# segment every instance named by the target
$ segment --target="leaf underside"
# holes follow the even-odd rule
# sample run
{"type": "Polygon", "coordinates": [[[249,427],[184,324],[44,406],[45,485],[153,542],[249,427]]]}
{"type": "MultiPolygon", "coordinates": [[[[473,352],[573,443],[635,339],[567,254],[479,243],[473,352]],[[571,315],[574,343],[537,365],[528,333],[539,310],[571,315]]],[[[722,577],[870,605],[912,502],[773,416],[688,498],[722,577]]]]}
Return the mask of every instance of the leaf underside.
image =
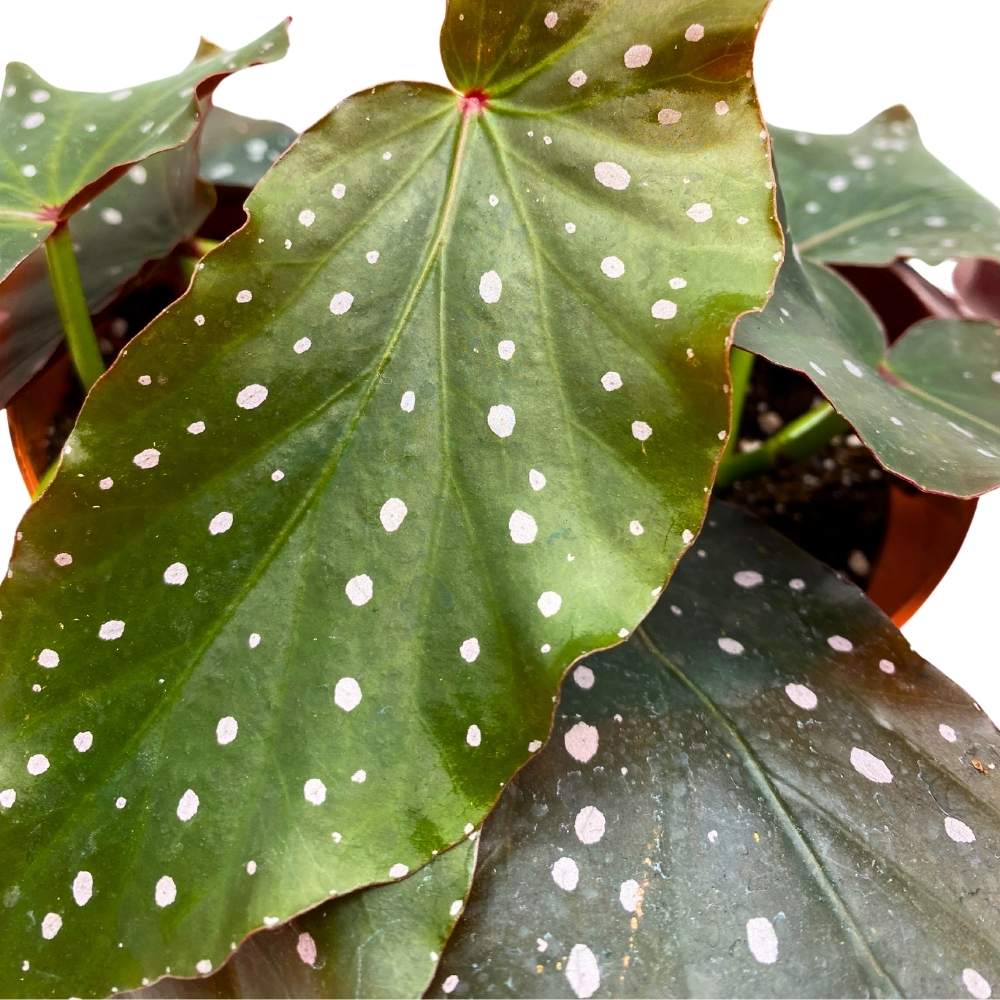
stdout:
{"type": "Polygon", "coordinates": [[[832,263],[880,265],[901,257],[918,257],[932,264],[956,256],[1000,256],[1000,214],[995,206],[966,185],[924,149],[911,116],[903,108],[892,108],[849,136],[825,136],[771,129],[789,237],[797,252],[786,257],[774,295],[762,314],[745,318],[736,329],[737,344],[808,375],[886,467],[929,491],[973,497],[1000,483],[1000,385],[990,377],[998,367],[999,342],[983,326],[956,327],[922,327],[889,349],[877,317],[859,296],[824,265],[832,263]],[[916,334],[926,366],[904,375],[898,366],[905,342],[916,334]]]}
{"type": "Polygon", "coordinates": [[[452,2],[444,27],[446,68],[457,86],[479,81],[491,94],[486,112],[436,86],[396,83],[351,97],[287,151],[248,200],[249,224],[206,259],[189,292],[136,339],[90,394],[55,482],[28,515],[0,599],[1,785],[17,797],[0,817],[0,868],[17,897],[0,912],[0,933],[11,959],[0,972],[0,990],[12,995],[102,994],[227,957],[231,944],[273,916],[282,921],[324,899],[419,867],[481,820],[510,776],[546,738],[559,677],[578,655],[616,643],[640,621],[700,523],[728,421],[726,351],[733,319],[766,297],[779,248],[769,164],[749,73],[760,0],[701,6],[705,25],[651,1],[566,4],[554,21],[544,3],[503,10],[452,2]],[[78,876],[94,885],[82,907],[70,889],[78,876]]]}
{"type": "Polygon", "coordinates": [[[441,950],[453,930],[471,882],[476,855],[475,842],[466,840],[402,881],[362,890],[325,904],[273,930],[261,930],[245,941],[221,969],[206,978],[168,979],[126,995],[137,998],[238,998],[407,997],[421,997],[432,979],[441,950]]]}
{"type": "Polygon", "coordinates": [[[687,555],[655,611],[627,644],[580,664],[565,685],[551,743],[511,784],[483,829],[477,873],[469,902],[442,960],[431,996],[987,996],[1000,975],[995,909],[1000,895],[1000,796],[995,768],[1000,759],[997,730],[966,695],[910,650],[902,636],[864,595],[762,524],[723,504],[715,504],[696,551],[687,555]]]}
{"type": "Polygon", "coordinates": [[[285,21],[247,46],[228,52],[203,43],[192,63],[174,77],[111,93],[89,93],[60,90],[45,81],[21,62],[8,65],[0,110],[0,280],[20,262],[41,244],[58,221],[69,217],[116,179],[126,167],[186,141],[196,128],[203,100],[219,80],[238,68],[282,57],[288,45],[285,21]]]}

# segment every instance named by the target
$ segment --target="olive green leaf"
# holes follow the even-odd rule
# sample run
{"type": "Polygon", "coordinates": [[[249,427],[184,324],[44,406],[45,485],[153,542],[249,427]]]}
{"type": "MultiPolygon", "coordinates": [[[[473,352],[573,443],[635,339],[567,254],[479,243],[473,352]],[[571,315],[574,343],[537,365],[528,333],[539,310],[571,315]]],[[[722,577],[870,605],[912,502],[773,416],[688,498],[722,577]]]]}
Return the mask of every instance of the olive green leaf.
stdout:
{"type": "Polygon", "coordinates": [[[0,869],[18,896],[0,912],[0,936],[13,960],[0,970],[0,993],[87,996],[220,962],[246,933],[360,886],[397,878],[457,841],[489,811],[504,784],[547,736],[558,679],[577,656],[616,643],[639,622],[700,525],[727,426],[727,347],[734,318],[766,297],[779,249],[770,167],[749,72],[761,0],[699,6],[704,22],[650,0],[563,7],[450,4],[444,28],[446,68],[465,95],[424,84],[394,83],[353,96],[296,142],[247,200],[248,224],[207,257],[189,292],[135,339],[89,396],[54,483],[27,516],[0,599],[0,789],[12,789],[0,821],[0,869]]]}
{"type": "Polygon", "coordinates": [[[934,264],[950,257],[1000,255],[1000,211],[931,156],[921,144],[914,121],[904,108],[890,109],[851,135],[825,136],[771,129],[789,242],[794,241],[795,253],[787,255],[775,293],[764,312],[740,322],[735,339],[740,346],[807,373],[888,468],[928,490],[961,496],[978,495],[1000,482],[1000,387],[988,385],[999,345],[979,326],[939,336],[937,326],[923,327],[918,335],[922,365],[905,376],[898,369],[898,357],[911,349],[900,346],[889,349],[877,318],[857,294],[823,265],[833,263],[876,265],[915,256],[934,264]],[[952,400],[959,386],[979,385],[980,408],[952,400]],[[992,368],[976,367],[992,357],[992,368]],[[951,386],[944,398],[937,390],[951,386]]]}
{"type": "Polygon", "coordinates": [[[716,503],[695,551],[686,556],[656,609],[628,643],[577,666],[565,685],[551,743],[511,784],[483,829],[477,873],[468,905],[442,958],[431,995],[472,996],[987,996],[1000,978],[1000,940],[995,913],[1000,886],[1000,739],[977,705],[911,650],[886,617],[857,590],[777,534],[735,509],[716,503]]]}
{"type": "Polygon", "coordinates": [[[278,122],[248,118],[214,106],[206,117],[200,140],[200,176],[209,183],[252,188],[276,159],[298,135],[293,130],[278,122]]]}
{"type": "Polygon", "coordinates": [[[193,134],[208,96],[220,80],[238,68],[282,57],[287,46],[286,22],[241,49],[226,52],[203,42],[193,62],[174,77],[110,93],[69,92],[52,86],[22,63],[8,65],[0,108],[0,276],[0,280],[42,243],[58,222],[66,220],[121,175],[128,166],[184,142],[193,134]]]}
{"type": "MultiPolygon", "coordinates": [[[[181,241],[195,233],[215,204],[211,189],[199,181],[197,146],[193,141],[156,155],[135,166],[68,221],[88,303],[92,312],[99,310],[149,261],[160,259],[181,241]]],[[[62,328],[50,284],[44,249],[39,247],[0,284],[0,408],[44,365],[62,339],[62,328]]]]}
{"type": "Polygon", "coordinates": [[[809,375],[886,467],[930,491],[968,497],[984,493],[1000,484],[1000,375],[1000,332],[992,324],[932,319],[914,325],[890,347],[876,314],[843,279],[822,265],[790,256],[781,269],[774,296],[763,313],[740,321],[736,341],[742,346],[809,375]]]}
{"type": "Polygon", "coordinates": [[[368,888],[324,904],[280,927],[255,933],[243,943],[221,968],[206,978],[182,979],[168,978],[127,995],[135,998],[362,997],[420,997],[431,982],[441,952],[462,910],[475,867],[475,841],[465,840],[402,881],[368,888]]]}

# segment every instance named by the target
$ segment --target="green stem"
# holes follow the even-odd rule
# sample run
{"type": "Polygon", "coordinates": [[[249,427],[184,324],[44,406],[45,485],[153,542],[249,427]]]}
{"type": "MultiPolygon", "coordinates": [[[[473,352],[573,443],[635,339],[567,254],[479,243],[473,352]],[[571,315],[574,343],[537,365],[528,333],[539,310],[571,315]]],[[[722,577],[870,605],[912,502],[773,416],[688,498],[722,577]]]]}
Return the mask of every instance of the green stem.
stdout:
{"type": "Polygon", "coordinates": [[[782,460],[796,460],[808,457],[824,446],[832,437],[849,429],[849,424],[833,408],[828,402],[815,407],[788,424],[767,440],[757,450],[730,455],[720,467],[716,483],[718,487],[726,486],[736,480],[752,477],[773,468],[782,460]]]}
{"type": "Polygon", "coordinates": [[[77,374],[88,391],[105,369],[92,324],[68,227],[61,223],[45,241],[46,256],[50,280],[71,357],[77,374]]]}
{"type": "Polygon", "coordinates": [[[726,463],[735,452],[739,438],[742,415],[754,364],[754,354],[734,347],[730,355],[731,388],[732,400],[732,418],[722,462],[726,463]]]}

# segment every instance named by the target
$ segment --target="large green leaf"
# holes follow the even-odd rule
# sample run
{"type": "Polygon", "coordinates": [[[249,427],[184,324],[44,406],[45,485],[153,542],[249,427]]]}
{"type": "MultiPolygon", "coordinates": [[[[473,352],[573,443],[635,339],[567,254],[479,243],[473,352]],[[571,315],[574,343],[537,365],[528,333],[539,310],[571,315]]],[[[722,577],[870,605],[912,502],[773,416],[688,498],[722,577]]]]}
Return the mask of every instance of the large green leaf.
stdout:
{"type": "Polygon", "coordinates": [[[231,943],[272,917],[286,919],[334,893],[393,878],[461,839],[548,732],[556,684],[581,653],[615,643],[638,622],[699,527],[728,420],[726,350],[734,317],[760,304],[771,282],[778,241],[768,161],[749,75],[759,0],[704,6],[705,26],[652,0],[566,6],[558,18],[544,5],[449,5],[444,31],[446,66],[458,85],[476,52],[490,104],[425,84],[389,84],[350,98],[291,148],[248,199],[249,223],[207,258],[190,291],[131,344],[90,395],[55,482],[27,516],[0,599],[1,785],[18,796],[0,818],[0,869],[17,892],[0,912],[0,936],[19,963],[0,970],[0,992],[97,994],[225,958],[231,943]],[[93,896],[80,908],[69,891],[78,870],[93,878],[93,896]]]}
{"type": "Polygon", "coordinates": [[[774,296],[763,314],[743,318],[736,334],[740,345],[809,375],[828,399],[850,422],[884,465],[927,489],[960,496],[976,496],[1000,484],[1000,385],[992,374],[1000,369],[1000,333],[992,324],[930,319],[912,327],[890,347],[876,315],[845,281],[822,265],[789,257],[782,268],[774,296]]]}
{"type": "Polygon", "coordinates": [[[686,557],[657,608],[627,644],[579,665],[564,687],[553,741],[510,785],[484,828],[473,894],[443,957],[431,995],[472,996],[987,996],[1000,978],[1000,934],[995,914],[1000,888],[1000,739],[977,705],[913,652],[884,615],[855,588],[749,516],[717,503],[696,550],[686,557]]]}
{"type": "MultiPolygon", "coordinates": [[[[148,261],[162,258],[183,239],[194,234],[211,210],[215,200],[210,188],[198,180],[199,159],[194,141],[151,157],[135,167],[69,220],[86,298],[93,313],[105,305],[148,261]]],[[[49,279],[44,248],[38,248],[0,286],[0,408],[44,365],[62,339],[62,328],[49,279]]]]}
{"type": "Polygon", "coordinates": [[[219,81],[237,68],[280,58],[288,45],[285,22],[241,49],[224,51],[203,42],[193,62],[174,77],[110,93],[69,92],[52,86],[20,62],[8,65],[0,108],[0,274],[0,280],[42,243],[58,222],[68,218],[122,174],[128,166],[186,141],[196,128],[204,102],[219,81]]]}
{"type": "Polygon", "coordinates": [[[996,486],[1000,477],[1000,387],[988,383],[1000,345],[980,327],[927,326],[906,336],[919,339],[922,364],[903,377],[896,358],[910,347],[889,347],[877,318],[857,294],[823,265],[828,263],[885,264],[899,257],[917,256],[934,264],[952,256],[1000,255],[1000,211],[934,159],[921,145],[914,121],[903,108],[893,108],[849,136],[825,136],[771,129],[789,240],[795,242],[795,253],[787,255],[774,295],[762,315],[747,317],[737,328],[736,343],[778,363],[805,371],[887,467],[925,489],[962,496],[976,495],[996,486]],[[964,404],[964,386],[980,401],[964,404]]]}
{"type": "Polygon", "coordinates": [[[295,131],[278,122],[248,118],[214,106],[207,116],[200,140],[200,175],[209,183],[253,188],[274,161],[291,143],[296,137],[295,131]]]}
{"type": "Polygon", "coordinates": [[[325,904],[277,928],[259,931],[244,942],[221,969],[206,978],[182,979],[168,978],[128,995],[138,998],[355,997],[420,997],[431,982],[441,952],[461,912],[472,877],[476,854],[474,841],[464,841],[402,881],[362,890],[325,904]]]}

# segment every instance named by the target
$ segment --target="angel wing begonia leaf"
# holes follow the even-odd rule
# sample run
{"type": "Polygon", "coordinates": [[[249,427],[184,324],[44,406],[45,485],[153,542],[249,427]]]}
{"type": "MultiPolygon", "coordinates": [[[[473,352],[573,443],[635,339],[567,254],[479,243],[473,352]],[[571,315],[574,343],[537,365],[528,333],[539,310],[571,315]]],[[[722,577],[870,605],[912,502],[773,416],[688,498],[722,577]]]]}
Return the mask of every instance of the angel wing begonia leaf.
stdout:
{"type": "Polygon", "coordinates": [[[913,652],[885,616],[856,589],[774,532],[735,509],[716,503],[695,551],[686,556],[656,609],[626,645],[585,660],[566,681],[551,742],[513,781],[483,828],[477,874],[468,905],[442,958],[431,996],[645,997],[650,996],[988,996],[1000,977],[1000,945],[994,906],[1000,887],[1000,798],[995,769],[1000,759],[999,733],[972,700],[913,652]]]}
{"type": "MultiPolygon", "coordinates": [[[[186,237],[193,235],[215,204],[211,189],[198,180],[199,159],[196,145],[190,141],[179,148],[165,151],[139,163],[68,221],[87,301],[92,313],[99,309],[149,261],[161,258],[186,237]]],[[[62,327],[51,288],[44,248],[38,248],[0,284],[0,407],[5,406],[13,395],[44,365],[62,339],[62,327]]]]}
{"type": "Polygon", "coordinates": [[[203,44],[193,62],[176,76],[110,93],[71,92],[52,86],[22,63],[8,65],[0,110],[0,281],[45,240],[54,228],[112,183],[128,166],[187,140],[196,128],[204,100],[219,81],[238,68],[279,58],[288,46],[285,22],[242,48],[226,51],[203,44]]]}
{"type": "Polygon", "coordinates": [[[766,297],[780,250],[769,162],[749,74],[760,0],[666,11],[659,1],[607,3],[449,7],[444,28],[446,68],[464,94],[410,82],[382,86],[351,97],[291,147],[248,199],[248,224],[205,260],[189,291],[131,344],[91,393],[54,483],[27,516],[0,599],[2,749],[0,863],[18,898],[0,912],[0,933],[13,960],[0,973],[0,988],[15,994],[96,994],[224,959],[232,943],[270,919],[285,920],[330,895],[398,877],[459,840],[548,733],[557,681],[575,657],[619,641],[642,617],[699,526],[728,423],[726,354],[733,320],[766,297]],[[464,68],[477,52],[483,86],[469,88],[464,68]]]}
{"type": "Polygon", "coordinates": [[[1000,369],[1000,333],[993,324],[947,320],[926,320],[912,327],[890,347],[876,314],[841,277],[821,265],[789,257],[779,276],[774,297],[761,315],[747,317],[738,324],[737,339],[741,346],[808,374],[885,466],[926,489],[966,497],[982,494],[1000,484],[1000,382],[993,374],[1000,369]]]}
{"type": "MultiPolygon", "coordinates": [[[[466,839],[402,881],[360,890],[341,899],[330,901],[280,927],[259,931],[246,940],[220,970],[205,978],[167,979],[127,995],[136,998],[230,998],[421,997],[433,978],[439,956],[462,910],[475,865],[475,842],[466,839]]],[[[247,873],[257,874],[255,865],[247,873]]]]}
{"type": "Polygon", "coordinates": [[[988,382],[996,365],[997,341],[982,327],[928,326],[910,332],[890,349],[876,315],[858,295],[825,265],[832,263],[880,265],[902,257],[917,257],[934,264],[951,257],[1000,256],[1000,210],[932,157],[921,144],[915,123],[905,109],[893,107],[851,135],[825,136],[771,128],[789,242],[796,251],[787,255],[772,299],[760,315],[745,318],[737,327],[736,342],[744,348],[807,373],[886,467],[927,490],[970,497],[994,488],[1000,480],[1000,386],[988,382]],[[980,385],[978,412],[943,400],[931,384],[980,385]],[[902,345],[912,337],[920,341],[922,366],[903,378],[893,359],[911,349],[902,345]]]}
{"type": "Polygon", "coordinates": [[[289,127],[274,121],[252,119],[214,106],[207,115],[200,140],[200,176],[209,183],[253,188],[274,161],[294,140],[297,134],[289,127]]]}

